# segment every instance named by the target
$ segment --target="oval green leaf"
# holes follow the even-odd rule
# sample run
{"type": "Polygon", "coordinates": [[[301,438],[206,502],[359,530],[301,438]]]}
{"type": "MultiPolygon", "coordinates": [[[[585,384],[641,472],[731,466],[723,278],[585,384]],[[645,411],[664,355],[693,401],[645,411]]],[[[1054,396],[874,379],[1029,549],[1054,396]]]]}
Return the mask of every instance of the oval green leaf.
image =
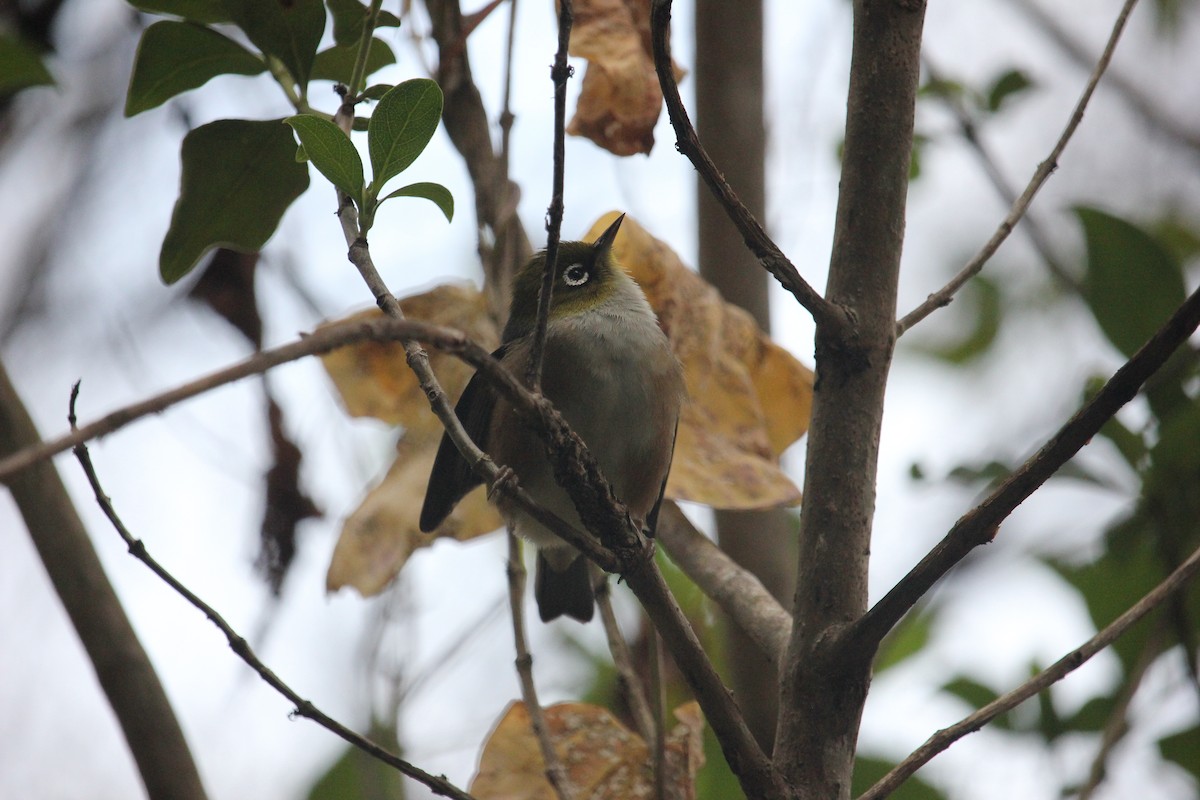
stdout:
{"type": "MultiPolygon", "coordinates": [[[[363,27],[370,12],[367,6],[359,0],[325,0],[333,19],[333,33],[335,42],[339,45],[355,44],[361,39],[363,27]]],[[[380,9],[376,21],[376,28],[391,27],[400,27],[402,21],[389,11],[380,9]]]]}
{"type": "Polygon", "coordinates": [[[290,130],[278,121],[219,120],[192,130],[183,140],[181,189],[160,253],[160,275],[165,283],[172,284],[187,274],[208,250],[218,245],[243,252],[259,251],[276,229],[284,212],[309,185],[308,166],[295,162],[295,142],[290,130]]]}
{"type": "Polygon", "coordinates": [[[1108,339],[1125,355],[1132,356],[1184,301],[1186,296],[1180,265],[1170,251],[1144,230],[1124,220],[1093,208],[1078,207],[1074,210],[1084,229],[1087,256],[1084,295],[1092,313],[1108,339]]]}
{"type": "MultiPolygon", "coordinates": [[[[358,51],[358,44],[329,47],[317,54],[312,69],[311,80],[327,80],[349,85],[358,51]]],[[[379,39],[374,39],[369,53],[364,78],[386,66],[396,63],[395,55],[387,43],[379,39]]]]}
{"type": "Polygon", "coordinates": [[[405,186],[392,192],[382,199],[386,200],[395,197],[415,197],[427,199],[437,205],[449,222],[453,220],[454,202],[451,192],[445,187],[439,184],[431,182],[420,182],[405,186]]]}
{"type": "Polygon", "coordinates": [[[333,122],[314,115],[296,115],[285,120],[295,131],[307,157],[320,172],[332,183],[355,200],[361,208],[364,182],[363,166],[360,155],[347,135],[333,122]]]}
{"type": "Polygon", "coordinates": [[[0,97],[11,95],[21,89],[38,85],[52,85],[54,81],[35,48],[26,42],[8,35],[0,35],[0,97]]]}
{"type": "Polygon", "coordinates": [[[370,119],[368,127],[368,143],[373,175],[373,188],[378,193],[387,181],[411,165],[426,147],[437,128],[442,113],[443,95],[437,83],[429,79],[413,79],[398,84],[380,99],[370,119]]]}
{"type": "Polygon", "coordinates": [[[187,20],[205,24],[228,23],[231,19],[222,0],[127,0],[131,5],[140,10],[147,13],[177,16],[187,20]]]}
{"type": "Polygon", "coordinates": [[[207,27],[189,22],[159,21],[147,28],[140,40],[129,86],[124,113],[127,118],[156,107],[177,95],[203,85],[211,79],[222,74],[253,75],[263,72],[266,66],[262,59],[226,37],[207,27]]]}
{"type": "Polygon", "coordinates": [[[307,86],[316,52],[326,25],[326,12],[321,0],[224,0],[224,6],[234,23],[240,27],[253,44],[264,53],[279,58],[301,89],[307,86]]]}

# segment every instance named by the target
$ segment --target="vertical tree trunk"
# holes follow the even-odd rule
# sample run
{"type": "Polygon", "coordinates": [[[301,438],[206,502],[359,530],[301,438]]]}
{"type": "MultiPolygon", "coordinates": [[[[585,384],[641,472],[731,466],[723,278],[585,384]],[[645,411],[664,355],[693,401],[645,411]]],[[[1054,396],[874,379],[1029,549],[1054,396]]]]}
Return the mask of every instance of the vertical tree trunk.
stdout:
{"type": "MultiPolygon", "coordinates": [[[[744,204],[761,222],[765,216],[764,164],[765,154],[763,44],[763,10],[761,0],[739,3],[735,14],[723,0],[697,0],[695,23],[695,80],[697,128],[700,139],[744,204]]],[[[748,310],[763,329],[769,331],[768,274],[761,268],[718,203],[701,182],[698,193],[699,271],[727,300],[748,310]]],[[[716,518],[720,546],[740,564],[753,572],[776,598],[785,603],[792,592],[794,555],[792,523],[786,510],[756,512],[717,511],[716,518]]],[[[776,667],[737,626],[726,620],[724,626],[733,688],[754,735],[767,752],[774,744],[778,698],[778,673],[776,667]]]]}
{"type": "MultiPolygon", "coordinates": [[[[148,796],[154,800],[205,800],[205,792],[185,739],[163,689],[152,666],[102,569],[100,561],[51,461],[42,461],[20,472],[7,482],[48,575],[84,646],[100,684],[118,720],[137,765],[148,796]]],[[[0,363],[0,456],[40,442],[39,435],[0,363]]],[[[36,691],[53,692],[53,686],[41,686],[36,691]]]]}
{"type": "Polygon", "coordinates": [[[923,0],[854,0],[854,28],[844,156],[827,298],[851,311],[855,326],[844,335],[817,332],[816,351],[817,380],[809,438],[793,630],[781,682],[780,715],[775,754],[777,767],[803,798],[848,798],[860,716],[870,680],[872,655],[842,646],[845,628],[867,610],[867,576],[884,393],[894,344],[896,290],[903,235],[924,7],[923,0]]]}

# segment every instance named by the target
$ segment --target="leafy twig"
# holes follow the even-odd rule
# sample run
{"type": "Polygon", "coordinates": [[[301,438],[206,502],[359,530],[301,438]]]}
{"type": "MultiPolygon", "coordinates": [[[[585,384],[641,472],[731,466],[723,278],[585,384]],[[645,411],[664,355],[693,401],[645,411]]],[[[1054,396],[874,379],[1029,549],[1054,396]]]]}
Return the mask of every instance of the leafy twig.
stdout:
{"type": "Polygon", "coordinates": [[[539,700],[532,672],[533,659],[528,647],[524,621],[524,592],[526,581],[526,572],[523,561],[521,540],[510,531],[508,535],[508,553],[507,572],[509,587],[509,600],[516,654],[515,664],[525,706],[530,718],[532,728],[543,758],[546,777],[560,800],[571,800],[575,794],[566,771],[555,749],[542,707],[539,700]]]}
{"type": "Polygon", "coordinates": [[[536,391],[540,390],[541,377],[548,320],[556,274],[564,204],[563,191],[565,164],[565,123],[566,83],[574,72],[567,62],[570,34],[573,22],[573,6],[571,0],[559,0],[558,27],[558,47],[551,73],[554,89],[554,113],[552,197],[547,212],[547,241],[546,254],[538,300],[536,323],[528,367],[527,384],[536,391]]]}
{"type": "Polygon", "coordinates": [[[702,146],[680,97],[672,65],[669,47],[669,34],[672,0],[653,0],[651,8],[651,28],[654,63],[672,126],[676,134],[676,148],[689,159],[741,234],[747,246],[765,269],[773,275],[813,317],[819,329],[831,332],[846,328],[850,322],[844,310],[827,301],[806,282],[795,267],[772,240],[758,221],[739,199],[702,146]]]}
{"type": "MultiPolygon", "coordinates": [[[[244,638],[237,633],[218,612],[188,588],[150,555],[142,541],[134,537],[117,514],[108,496],[104,493],[86,446],[81,443],[74,447],[74,452],[94,492],[96,500],[110,522],[127,545],[130,553],[209,619],[224,634],[231,649],[269,685],[295,705],[294,714],[312,720],[354,746],[388,764],[407,776],[422,783],[436,794],[461,800],[472,800],[472,796],[441,777],[431,775],[352,730],[326,714],[309,701],[304,699],[261,661],[244,638]]],[[[75,430],[75,408],[79,387],[77,382],[71,392],[70,409],[71,427],[75,430]]]]}
{"type": "Polygon", "coordinates": [[[1102,425],[1137,394],[1143,384],[1200,325],[1200,292],[1199,288],[1176,311],[1138,352],[1116,371],[1099,392],[1086,404],[1044,445],[1012,474],[981,503],[958,520],[945,537],[865,615],[855,624],[850,637],[853,646],[873,649],[902,616],[947,572],[975,547],[993,540],[1000,525],[1014,509],[1050,478],[1096,434],[1102,425]]]}
{"type": "Polygon", "coordinates": [[[1200,567],[1200,549],[1198,549],[1168,577],[1119,617],[1078,648],[1072,651],[1051,666],[1020,686],[986,705],[954,725],[939,731],[866,792],[857,800],[881,800],[893,791],[919,768],[959,739],[979,729],[996,717],[1008,711],[1057,682],[1108,646],[1142,618],[1167,600],[1189,580],[1200,567]]]}
{"type": "Polygon", "coordinates": [[[899,336],[934,311],[949,304],[958,290],[987,263],[1026,213],[1036,194],[1058,166],[1058,161],[1081,121],[1093,94],[1108,66],[1130,15],[1138,0],[1126,0],[1114,23],[1109,39],[1067,124],[1047,158],[1039,164],[1024,191],[1013,203],[1009,212],[993,235],[975,256],[943,287],[899,320],[896,326],[896,335],[899,336]]]}

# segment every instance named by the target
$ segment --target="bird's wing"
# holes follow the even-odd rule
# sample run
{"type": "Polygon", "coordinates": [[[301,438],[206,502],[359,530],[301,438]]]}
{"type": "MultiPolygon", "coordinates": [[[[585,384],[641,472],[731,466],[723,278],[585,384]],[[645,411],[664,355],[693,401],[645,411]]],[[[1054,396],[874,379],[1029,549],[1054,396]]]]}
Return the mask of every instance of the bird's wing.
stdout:
{"type": "Polygon", "coordinates": [[[662,482],[657,500],[646,518],[645,523],[647,535],[651,538],[655,536],[660,508],[664,498],[666,486],[670,471],[670,466],[673,461],[673,454],[677,438],[678,424],[678,416],[677,418],[671,446],[671,457],[668,461],[668,468],[667,473],[664,477],[662,482]]]}
{"type": "MultiPolygon", "coordinates": [[[[440,525],[464,496],[482,481],[462,456],[447,434],[443,434],[431,473],[419,523],[422,532],[431,532],[440,525]]],[[[490,382],[477,372],[468,383],[455,407],[455,412],[471,439],[482,448],[486,447],[488,431],[497,395],[490,382]]],[[[503,345],[492,353],[493,358],[501,359],[507,350],[508,345],[503,345]]]]}

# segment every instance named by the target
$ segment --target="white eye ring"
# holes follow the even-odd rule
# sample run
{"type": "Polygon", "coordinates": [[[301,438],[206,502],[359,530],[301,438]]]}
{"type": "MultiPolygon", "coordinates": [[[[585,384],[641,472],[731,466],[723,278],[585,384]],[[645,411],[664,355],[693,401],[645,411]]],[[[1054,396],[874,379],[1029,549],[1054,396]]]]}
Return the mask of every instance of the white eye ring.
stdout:
{"type": "Polygon", "coordinates": [[[563,274],[563,280],[569,286],[579,286],[587,282],[590,277],[590,273],[583,263],[574,263],[567,267],[563,274]]]}

